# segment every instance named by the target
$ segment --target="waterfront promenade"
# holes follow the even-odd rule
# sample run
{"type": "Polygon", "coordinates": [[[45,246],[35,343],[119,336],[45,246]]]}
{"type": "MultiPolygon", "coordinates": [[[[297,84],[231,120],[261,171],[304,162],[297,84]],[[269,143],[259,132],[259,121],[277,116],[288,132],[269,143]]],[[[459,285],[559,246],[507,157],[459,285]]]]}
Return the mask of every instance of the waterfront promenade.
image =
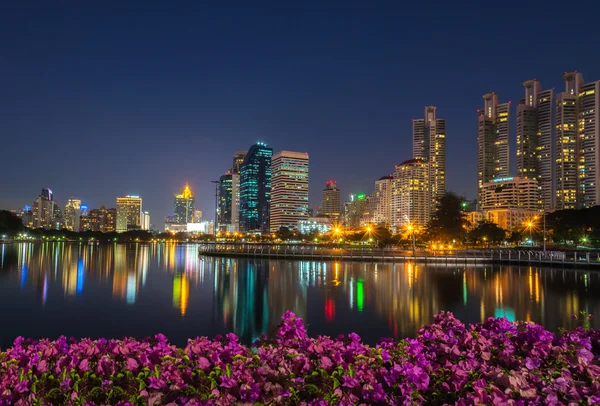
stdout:
{"type": "Polygon", "coordinates": [[[456,250],[451,249],[437,250],[426,250],[418,249],[413,253],[411,249],[391,248],[384,249],[367,247],[335,246],[330,246],[306,244],[275,244],[253,243],[222,243],[202,243],[199,247],[199,255],[256,258],[307,260],[354,261],[369,262],[409,262],[433,264],[477,265],[492,264],[513,264],[536,265],[555,267],[572,267],[594,269],[600,270],[600,251],[563,251],[551,250],[545,251],[533,249],[490,249],[456,250]]]}

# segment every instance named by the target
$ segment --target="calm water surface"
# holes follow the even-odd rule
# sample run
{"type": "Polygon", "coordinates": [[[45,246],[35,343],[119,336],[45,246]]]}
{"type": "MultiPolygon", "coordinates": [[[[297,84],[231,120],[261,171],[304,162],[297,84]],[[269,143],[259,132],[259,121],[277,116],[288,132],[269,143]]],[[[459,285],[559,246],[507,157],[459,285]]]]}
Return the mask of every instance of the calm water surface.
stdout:
{"type": "MultiPolygon", "coordinates": [[[[99,246],[60,243],[0,245],[0,347],[7,348],[17,336],[55,338],[60,335],[80,337],[143,337],[163,332],[175,344],[184,345],[188,337],[201,335],[212,336],[233,331],[248,342],[275,328],[284,312],[288,309],[305,318],[310,335],[357,332],[366,342],[371,343],[384,336],[401,338],[413,335],[440,310],[450,310],[464,322],[477,322],[491,316],[505,316],[511,319],[534,320],[551,329],[575,327],[571,315],[582,310],[600,316],[600,273],[592,271],[557,270],[523,267],[496,266],[478,267],[414,266],[407,264],[345,263],[214,258],[198,256],[196,245],[160,244],[106,245],[99,246]]],[[[599,329],[599,316],[592,323],[599,329]]]]}

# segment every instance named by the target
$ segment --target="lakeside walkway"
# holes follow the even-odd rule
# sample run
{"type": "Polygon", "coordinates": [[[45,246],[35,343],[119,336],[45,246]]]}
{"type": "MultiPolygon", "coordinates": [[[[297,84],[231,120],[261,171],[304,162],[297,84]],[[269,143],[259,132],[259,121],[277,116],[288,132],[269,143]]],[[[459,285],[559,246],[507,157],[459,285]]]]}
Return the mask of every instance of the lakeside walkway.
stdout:
{"type": "Polygon", "coordinates": [[[507,249],[451,250],[430,251],[417,250],[414,256],[412,250],[403,249],[323,246],[321,245],[245,243],[202,243],[199,247],[199,254],[210,256],[280,259],[316,261],[349,261],[372,262],[408,262],[432,264],[476,265],[491,264],[507,264],[541,266],[554,267],[600,269],[600,252],[594,251],[587,251],[581,252],[570,251],[507,249]]]}

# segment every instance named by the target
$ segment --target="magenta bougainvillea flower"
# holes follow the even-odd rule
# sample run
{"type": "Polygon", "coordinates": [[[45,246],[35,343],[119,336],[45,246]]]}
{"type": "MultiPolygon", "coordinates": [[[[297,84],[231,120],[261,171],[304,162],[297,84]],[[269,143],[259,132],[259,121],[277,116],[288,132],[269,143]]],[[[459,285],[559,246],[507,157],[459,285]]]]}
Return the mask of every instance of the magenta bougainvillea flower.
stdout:
{"type": "Polygon", "coordinates": [[[264,336],[249,347],[242,345],[233,333],[211,339],[200,337],[189,340],[184,349],[173,346],[162,334],[140,341],[129,338],[122,340],[90,339],[74,340],[61,337],[55,341],[16,339],[12,348],[0,353],[0,405],[60,404],[71,405],[191,405],[276,404],[329,405],[380,404],[384,405],[443,404],[471,405],[478,404],[523,405],[600,404],[600,332],[585,326],[555,334],[536,324],[490,318],[485,323],[466,326],[446,311],[436,315],[432,324],[421,329],[415,339],[395,340],[383,339],[375,346],[368,346],[355,334],[333,338],[322,336],[308,337],[303,320],[287,311],[274,335],[264,336]]]}

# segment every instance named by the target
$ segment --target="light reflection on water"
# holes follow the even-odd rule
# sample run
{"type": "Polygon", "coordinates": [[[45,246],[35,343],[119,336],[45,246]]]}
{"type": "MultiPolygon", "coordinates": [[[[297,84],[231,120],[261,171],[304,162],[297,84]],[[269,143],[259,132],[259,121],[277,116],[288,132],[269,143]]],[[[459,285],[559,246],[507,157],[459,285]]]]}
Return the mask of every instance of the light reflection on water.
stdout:
{"type": "Polygon", "coordinates": [[[187,338],[202,335],[212,336],[233,331],[247,343],[275,329],[283,313],[288,309],[304,318],[312,335],[323,334],[334,336],[355,331],[371,344],[383,336],[403,337],[412,336],[440,310],[451,311],[464,322],[478,322],[492,316],[539,322],[554,330],[560,327],[572,328],[576,324],[570,317],[582,310],[594,314],[600,314],[600,272],[502,266],[484,267],[429,266],[406,264],[279,261],[200,257],[195,245],[161,244],[101,245],[46,243],[0,245],[0,300],[1,312],[0,347],[8,347],[16,336],[39,337],[75,336],[108,337],[132,336],[140,338],[162,332],[177,344],[183,345],[187,338]]]}

